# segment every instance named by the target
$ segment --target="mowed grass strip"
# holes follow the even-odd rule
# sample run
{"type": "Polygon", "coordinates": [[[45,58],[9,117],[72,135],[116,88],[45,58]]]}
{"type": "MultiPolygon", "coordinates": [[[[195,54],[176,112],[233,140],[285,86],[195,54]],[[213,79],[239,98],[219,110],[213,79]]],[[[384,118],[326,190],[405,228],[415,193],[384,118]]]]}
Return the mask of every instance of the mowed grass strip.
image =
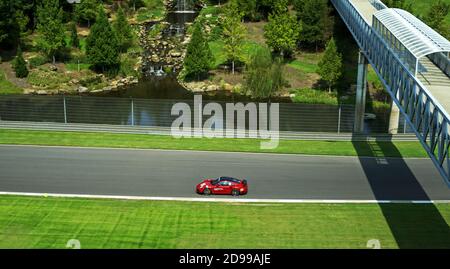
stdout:
{"type": "Polygon", "coordinates": [[[218,139],[196,138],[187,138],[177,139],[170,136],[131,134],[94,133],[74,132],[41,131],[25,130],[14,130],[0,129],[0,144],[29,145],[62,146],[99,147],[152,149],[185,150],[218,151],[235,152],[275,153],[294,154],[319,155],[355,156],[376,157],[401,157],[405,158],[418,157],[427,157],[426,153],[423,149],[419,142],[356,142],[334,141],[309,141],[281,140],[278,148],[271,150],[262,150],[260,147],[262,140],[256,139],[218,139]]]}
{"type": "Polygon", "coordinates": [[[392,204],[380,206],[376,204],[238,204],[147,201],[133,201],[9,196],[0,196],[0,248],[65,248],[68,240],[73,239],[79,240],[83,249],[102,248],[227,248],[366,248],[369,239],[379,239],[382,248],[398,248],[397,240],[409,248],[444,247],[448,240],[448,228],[435,228],[434,218],[426,217],[428,211],[438,212],[440,218],[450,221],[450,204],[445,204],[433,205],[392,204]],[[391,232],[394,224],[407,233],[408,237],[398,238],[391,232]],[[389,211],[390,216],[396,215],[396,222],[389,223],[382,211],[389,211]]]}

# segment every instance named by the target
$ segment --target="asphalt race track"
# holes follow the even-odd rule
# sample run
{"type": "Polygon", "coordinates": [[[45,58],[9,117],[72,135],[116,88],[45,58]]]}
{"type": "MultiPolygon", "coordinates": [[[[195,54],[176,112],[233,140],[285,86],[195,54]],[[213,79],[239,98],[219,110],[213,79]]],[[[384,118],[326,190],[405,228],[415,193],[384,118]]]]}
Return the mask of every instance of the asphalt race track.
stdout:
{"type": "Polygon", "coordinates": [[[326,199],[359,200],[450,200],[450,191],[429,159],[389,159],[346,157],[326,157],[291,155],[232,153],[181,151],[137,150],[117,149],[98,149],[20,146],[0,146],[0,192],[20,192],[74,194],[174,197],[201,197],[194,192],[194,186],[204,178],[226,176],[248,179],[250,193],[244,198],[277,199],[326,199]]]}

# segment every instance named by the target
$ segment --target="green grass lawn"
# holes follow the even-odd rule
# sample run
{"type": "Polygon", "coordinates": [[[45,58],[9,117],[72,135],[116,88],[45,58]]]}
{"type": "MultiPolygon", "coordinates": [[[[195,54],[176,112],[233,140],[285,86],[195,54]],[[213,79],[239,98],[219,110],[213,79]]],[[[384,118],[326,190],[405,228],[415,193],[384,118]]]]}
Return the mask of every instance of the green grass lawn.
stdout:
{"type": "MultiPolygon", "coordinates": [[[[414,13],[419,15],[424,16],[429,10],[433,3],[435,3],[439,0],[407,0],[407,3],[412,3],[412,5],[414,13]]],[[[450,23],[450,14],[446,17],[447,23],[450,23]]],[[[443,2],[450,4],[450,0],[443,0],[443,2]]]]}
{"type": "Polygon", "coordinates": [[[288,65],[307,74],[313,73],[317,73],[317,64],[312,63],[304,62],[297,60],[295,60],[288,64],[288,65]]]}
{"type": "Polygon", "coordinates": [[[432,209],[438,218],[450,221],[450,204],[428,205],[388,205],[366,204],[240,204],[140,201],[102,200],[88,199],[0,196],[0,248],[65,248],[68,240],[73,239],[79,240],[83,249],[100,248],[272,248],[366,248],[367,241],[371,239],[379,239],[382,248],[398,248],[398,242],[410,247],[443,247],[448,241],[448,232],[435,225],[432,218],[424,218],[432,209]],[[392,232],[393,220],[387,220],[382,214],[387,211],[404,221],[397,226],[407,230],[409,237],[403,238],[400,234],[392,232]]]}
{"type": "Polygon", "coordinates": [[[319,104],[338,105],[338,101],[337,94],[334,92],[330,94],[329,92],[325,90],[321,90],[311,89],[306,88],[304,89],[299,89],[291,93],[295,94],[295,97],[292,98],[292,101],[296,103],[319,104]]]}
{"type": "MultiPolygon", "coordinates": [[[[224,48],[224,44],[223,40],[215,40],[217,41],[213,41],[209,42],[209,44],[212,54],[214,58],[213,68],[217,68],[219,65],[223,64],[227,61],[226,52],[224,48]]],[[[244,59],[247,63],[251,61],[251,57],[255,54],[258,48],[259,48],[263,46],[261,45],[256,42],[250,40],[246,40],[244,43],[243,48],[243,54],[245,59],[244,59]]]]}
{"type": "Polygon", "coordinates": [[[385,157],[428,157],[419,142],[346,142],[324,141],[299,141],[281,140],[278,148],[273,150],[260,150],[260,144],[261,140],[255,139],[211,139],[189,138],[177,139],[170,136],[142,135],[125,134],[91,133],[15,130],[10,130],[0,129],[0,144],[35,145],[66,146],[99,147],[130,148],[155,149],[184,150],[220,151],[237,152],[256,152],[275,153],[323,155],[358,156],[385,157]]]}
{"type": "Polygon", "coordinates": [[[13,94],[22,94],[23,92],[23,90],[12,83],[6,79],[5,72],[4,74],[3,70],[0,70],[0,95],[13,94]]]}

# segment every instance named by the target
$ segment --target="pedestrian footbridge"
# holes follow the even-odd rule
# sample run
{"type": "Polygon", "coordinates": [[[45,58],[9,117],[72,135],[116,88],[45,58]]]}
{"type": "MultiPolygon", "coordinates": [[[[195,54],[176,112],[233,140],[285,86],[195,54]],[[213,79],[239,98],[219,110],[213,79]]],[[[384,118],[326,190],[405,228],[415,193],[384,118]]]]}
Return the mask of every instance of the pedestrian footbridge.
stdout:
{"type": "Polygon", "coordinates": [[[371,65],[378,75],[394,102],[402,112],[448,185],[450,186],[450,160],[449,156],[450,138],[449,131],[450,117],[448,113],[450,109],[450,42],[417,18],[405,10],[389,8],[379,0],[331,0],[336,9],[360,47],[357,90],[355,132],[362,131],[364,118],[367,78],[367,65],[371,65]]]}

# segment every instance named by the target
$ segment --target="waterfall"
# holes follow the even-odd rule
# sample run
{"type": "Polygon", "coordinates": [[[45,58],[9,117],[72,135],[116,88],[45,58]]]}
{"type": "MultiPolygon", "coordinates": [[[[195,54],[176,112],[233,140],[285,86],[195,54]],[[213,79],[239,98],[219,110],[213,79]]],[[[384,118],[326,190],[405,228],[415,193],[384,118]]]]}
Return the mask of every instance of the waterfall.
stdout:
{"type": "Polygon", "coordinates": [[[186,0],[178,0],[178,12],[182,12],[186,11],[186,0]]]}
{"type": "Polygon", "coordinates": [[[177,0],[177,13],[194,13],[193,9],[190,4],[190,0],[177,0]]]}
{"type": "Polygon", "coordinates": [[[154,75],[158,77],[164,76],[165,74],[165,73],[162,66],[150,66],[149,69],[149,74],[154,75]]]}

